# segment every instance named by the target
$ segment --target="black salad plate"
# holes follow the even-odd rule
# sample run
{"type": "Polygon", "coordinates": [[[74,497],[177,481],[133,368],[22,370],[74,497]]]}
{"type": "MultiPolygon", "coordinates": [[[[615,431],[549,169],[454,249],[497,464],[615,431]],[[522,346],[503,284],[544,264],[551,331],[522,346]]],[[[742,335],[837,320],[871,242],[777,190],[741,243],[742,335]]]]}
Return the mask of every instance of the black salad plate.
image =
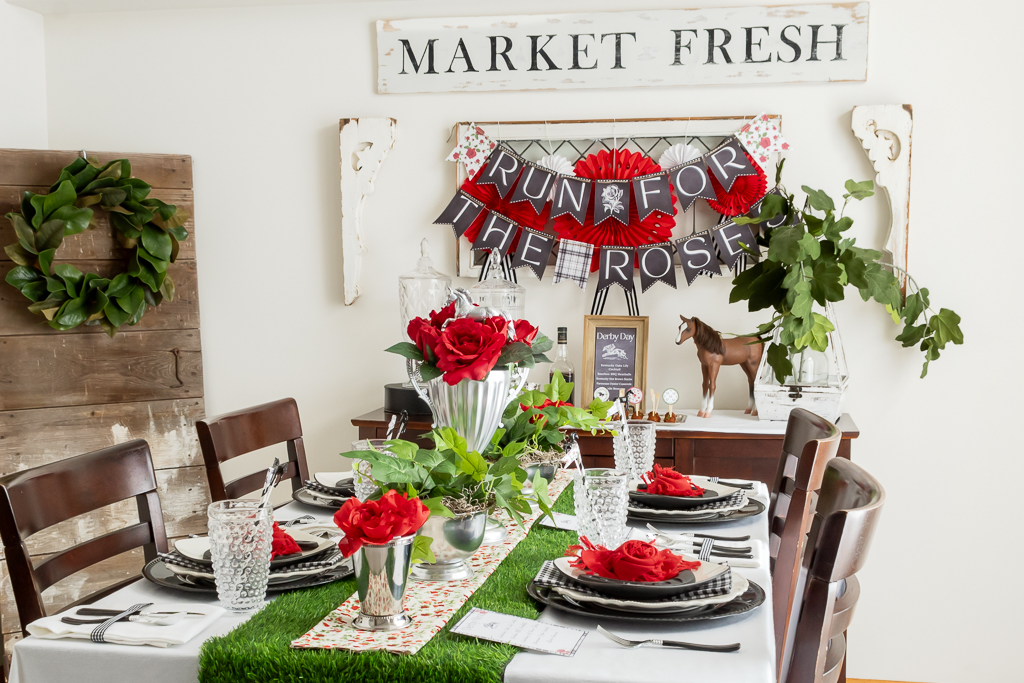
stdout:
{"type": "Polygon", "coordinates": [[[640,484],[636,490],[629,492],[629,499],[634,502],[642,504],[652,508],[670,510],[684,510],[724,500],[735,493],[735,489],[723,494],[715,490],[706,488],[702,496],[685,497],[654,494],[646,492],[644,484],[640,484]]]}
{"type": "Polygon", "coordinates": [[[295,501],[312,506],[336,510],[340,509],[348,499],[340,500],[336,501],[321,497],[314,492],[303,487],[293,492],[292,496],[295,501]]]}
{"type": "Polygon", "coordinates": [[[765,602],[765,591],[756,583],[750,580],[748,590],[733,600],[708,610],[701,609],[682,612],[656,613],[652,612],[632,613],[609,609],[593,603],[572,602],[552,588],[539,586],[531,581],[527,588],[530,597],[543,604],[562,611],[592,618],[625,621],[637,621],[666,623],[695,622],[726,618],[747,613],[755,609],[765,602]]]}
{"type": "Polygon", "coordinates": [[[628,510],[628,519],[647,522],[659,522],[669,524],[696,524],[725,523],[756,516],[767,510],[763,503],[755,499],[748,499],[747,505],[741,509],[723,512],[710,511],[706,514],[673,515],[671,511],[639,508],[631,505],[628,510]]]}
{"type": "MultiPolygon", "coordinates": [[[[142,572],[144,577],[156,585],[185,592],[211,594],[216,594],[216,586],[214,582],[206,579],[186,577],[175,574],[159,558],[147,563],[142,572]]],[[[348,578],[354,573],[348,562],[344,562],[335,568],[322,574],[298,578],[294,581],[268,584],[267,593],[280,593],[324,585],[348,578]]]]}

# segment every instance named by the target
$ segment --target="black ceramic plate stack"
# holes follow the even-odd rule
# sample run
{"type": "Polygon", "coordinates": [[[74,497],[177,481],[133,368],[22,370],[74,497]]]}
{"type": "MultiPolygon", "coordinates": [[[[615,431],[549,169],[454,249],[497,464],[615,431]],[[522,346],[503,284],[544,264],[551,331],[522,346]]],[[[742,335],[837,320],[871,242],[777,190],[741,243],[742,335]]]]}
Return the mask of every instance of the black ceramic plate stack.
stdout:
{"type": "Polygon", "coordinates": [[[704,477],[694,476],[690,479],[704,490],[704,495],[689,497],[648,494],[645,484],[639,484],[636,489],[629,493],[628,515],[631,520],[680,524],[702,524],[732,521],[758,515],[766,509],[760,501],[747,497],[747,491],[718,482],[712,482],[704,477]]]}
{"type": "Polygon", "coordinates": [[[345,477],[336,482],[326,484],[320,481],[320,475],[317,475],[316,480],[305,482],[303,487],[293,491],[293,499],[304,504],[330,509],[340,509],[345,502],[354,495],[354,485],[352,477],[345,477]]]}

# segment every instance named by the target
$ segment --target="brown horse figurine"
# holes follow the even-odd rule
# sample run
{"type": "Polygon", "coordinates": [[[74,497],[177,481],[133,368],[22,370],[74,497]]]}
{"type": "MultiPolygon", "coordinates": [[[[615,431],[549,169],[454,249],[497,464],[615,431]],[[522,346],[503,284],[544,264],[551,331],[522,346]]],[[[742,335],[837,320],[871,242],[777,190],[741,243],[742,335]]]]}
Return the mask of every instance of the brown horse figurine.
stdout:
{"type": "Polygon", "coordinates": [[[703,383],[703,398],[698,417],[710,417],[713,410],[717,376],[721,365],[741,365],[748,378],[749,390],[749,401],[745,414],[758,415],[754,400],[754,382],[763,352],[763,343],[758,343],[757,337],[739,337],[723,340],[721,334],[697,318],[686,318],[680,314],[681,321],[675,344],[679,345],[692,337],[697,348],[697,355],[702,367],[703,383]]]}

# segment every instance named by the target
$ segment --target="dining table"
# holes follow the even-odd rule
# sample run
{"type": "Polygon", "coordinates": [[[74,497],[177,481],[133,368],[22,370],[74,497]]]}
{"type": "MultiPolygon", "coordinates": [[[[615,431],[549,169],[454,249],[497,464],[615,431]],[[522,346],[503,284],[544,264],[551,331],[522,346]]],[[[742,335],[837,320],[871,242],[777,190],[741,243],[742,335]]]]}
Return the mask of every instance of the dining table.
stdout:
{"type": "MultiPolygon", "coordinates": [[[[758,567],[731,569],[765,589],[765,602],[749,613],[717,620],[663,624],[636,621],[602,620],[601,626],[629,640],[669,639],[712,644],[741,643],[739,652],[723,653],[693,651],[650,646],[633,649],[622,648],[597,632],[598,621],[547,607],[538,616],[543,622],[586,630],[587,635],[573,657],[518,651],[496,675],[508,683],[656,683],[674,681],[769,683],[775,680],[775,652],[768,550],[768,515],[764,513],[726,523],[656,524],[667,531],[750,536],[758,567]]],[[[47,681],[71,681],[78,683],[192,683],[209,680],[206,670],[200,672],[204,642],[227,635],[254,616],[226,613],[186,644],[163,648],[96,643],[86,640],[25,638],[14,645],[9,680],[13,683],[37,683],[47,681]]],[[[178,592],[141,579],[97,601],[94,606],[120,607],[141,603],[218,604],[215,595],[178,592]]],[[[282,522],[310,514],[319,523],[330,523],[334,511],[291,501],[275,510],[275,519],[282,522]]],[[[334,650],[286,650],[275,655],[272,647],[253,647],[245,653],[257,674],[260,657],[300,657],[315,652],[327,657],[349,654],[334,650]]],[[[359,670],[341,668],[329,677],[317,676],[316,680],[362,681],[359,670]]],[[[750,497],[768,505],[768,489],[763,482],[755,482],[750,497]]],[[[416,671],[408,667],[408,662],[424,655],[423,651],[414,655],[388,655],[406,660],[403,671],[416,671]]],[[[647,533],[646,522],[629,522],[635,534],[647,533]]],[[[543,559],[531,559],[538,564],[525,569],[535,573],[543,559]]],[[[549,531],[536,524],[530,535],[549,531]]],[[[505,648],[511,647],[486,642],[486,647],[505,648]]],[[[513,553],[504,562],[521,561],[513,553]]],[[[446,627],[456,624],[457,614],[446,627]]]]}

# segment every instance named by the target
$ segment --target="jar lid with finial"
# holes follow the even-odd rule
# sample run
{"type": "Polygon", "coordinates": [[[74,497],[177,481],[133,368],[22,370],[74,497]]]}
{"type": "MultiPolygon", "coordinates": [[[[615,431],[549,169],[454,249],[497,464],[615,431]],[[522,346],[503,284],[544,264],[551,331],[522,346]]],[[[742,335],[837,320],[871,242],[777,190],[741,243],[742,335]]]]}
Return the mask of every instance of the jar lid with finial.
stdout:
{"type": "Polygon", "coordinates": [[[452,281],[451,277],[436,270],[430,257],[428,240],[424,238],[421,242],[421,255],[418,260],[416,269],[399,277],[399,300],[402,338],[411,342],[407,334],[407,328],[410,321],[417,317],[426,318],[431,311],[438,310],[444,306],[447,300],[452,281]]]}
{"type": "Polygon", "coordinates": [[[469,290],[473,300],[477,305],[492,307],[502,312],[508,319],[515,320],[525,318],[525,308],[526,292],[525,287],[505,277],[501,254],[496,250],[492,250],[485,264],[481,280],[469,290]]]}

